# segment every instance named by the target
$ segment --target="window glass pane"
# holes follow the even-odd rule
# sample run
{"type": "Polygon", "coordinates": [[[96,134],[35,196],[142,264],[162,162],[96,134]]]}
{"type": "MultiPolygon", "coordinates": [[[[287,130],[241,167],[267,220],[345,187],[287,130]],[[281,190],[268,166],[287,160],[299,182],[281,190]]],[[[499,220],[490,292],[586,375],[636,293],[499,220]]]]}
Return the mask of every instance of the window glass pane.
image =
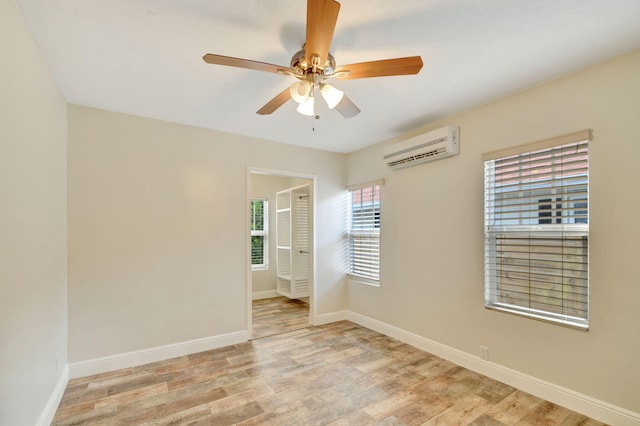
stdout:
{"type": "Polygon", "coordinates": [[[251,255],[252,265],[260,265],[264,263],[264,236],[251,236],[251,255]]]}
{"type": "Polygon", "coordinates": [[[264,230],[264,200],[252,200],[252,221],[251,226],[252,224],[251,230],[264,230]]]}
{"type": "Polygon", "coordinates": [[[485,305],[488,307],[585,328],[588,324],[588,151],[589,141],[580,141],[571,144],[485,161],[485,305]]]}
{"type": "Polygon", "coordinates": [[[351,222],[349,239],[350,245],[350,274],[373,280],[379,280],[380,246],[380,186],[376,185],[351,191],[351,222]]]}
{"type": "Polygon", "coordinates": [[[251,200],[251,258],[252,265],[255,266],[266,267],[268,263],[268,201],[255,199],[256,200],[251,200]]]}

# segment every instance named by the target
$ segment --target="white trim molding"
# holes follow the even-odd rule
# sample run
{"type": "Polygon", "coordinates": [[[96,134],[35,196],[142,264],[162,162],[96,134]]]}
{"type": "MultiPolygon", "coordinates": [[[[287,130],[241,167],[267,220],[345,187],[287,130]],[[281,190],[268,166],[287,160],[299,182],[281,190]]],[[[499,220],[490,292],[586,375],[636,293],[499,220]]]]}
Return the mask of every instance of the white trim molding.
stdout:
{"type": "Polygon", "coordinates": [[[258,291],[256,291],[252,292],[252,300],[257,300],[261,299],[274,298],[279,296],[275,289],[274,290],[258,291]]]}
{"type": "Polygon", "coordinates": [[[249,340],[249,330],[243,330],[236,332],[203,338],[125,353],[72,363],[69,364],[69,378],[76,378],[136,366],[209,350],[231,345],[245,342],[249,340]]]}
{"type": "Polygon", "coordinates": [[[66,388],[69,380],[69,367],[65,366],[57,381],[55,386],[43,410],[36,423],[36,426],[46,426],[50,425],[53,419],[64,394],[66,388]]]}
{"type": "Polygon", "coordinates": [[[312,325],[317,326],[327,324],[344,320],[347,320],[350,312],[346,311],[339,311],[335,312],[316,315],[312,320],[312,325]]]}
{"type": "MultiPolygon", "coordinates": [[[[605,423],[622,426],[640,425],[640,414],[591,397],[492,362],[483,360],[479,357],[443,344],[434,341],[394,326],[354,312],[346,311],[346,319],[430,353],[469,369],[561,406],[565,407],[605,423]]],[[[332,314],[325,314],[326,318],[330,318],[332,314]]]]}

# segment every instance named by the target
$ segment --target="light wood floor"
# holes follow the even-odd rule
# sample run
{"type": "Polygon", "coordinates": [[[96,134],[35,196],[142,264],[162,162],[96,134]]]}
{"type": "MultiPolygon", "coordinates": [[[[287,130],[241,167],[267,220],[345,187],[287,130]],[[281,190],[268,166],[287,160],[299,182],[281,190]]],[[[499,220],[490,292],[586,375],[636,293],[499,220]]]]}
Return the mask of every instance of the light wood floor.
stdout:
{"type": "Polygon", "coordinates": [[[146,365],[73,380],[69,383],[53,423],[57,425],[84,424],[101,425],[170,424],[225,425],[451,425],[578,425],[593,426],[602,424],[579,414],[537,398],[380,334],[347,321],[316,327],[310,326],[245,343],[146,365]]]}
{"type": "Polygon", "coordinates": [[[309,321],[309,307],[307,303],[296,299],[289,299],[285,297],[276,297],[267,299],[253,300],[253,311],[252,315],[253,323],[252,329],[254,339],[273,335],[308,327],[311,325],[309,321]]]}

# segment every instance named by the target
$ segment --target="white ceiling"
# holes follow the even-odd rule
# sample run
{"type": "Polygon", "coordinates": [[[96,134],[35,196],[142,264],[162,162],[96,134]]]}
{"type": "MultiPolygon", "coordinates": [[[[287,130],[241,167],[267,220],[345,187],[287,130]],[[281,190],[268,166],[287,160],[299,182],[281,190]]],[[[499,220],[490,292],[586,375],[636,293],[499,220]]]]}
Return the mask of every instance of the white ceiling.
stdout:
{"type": "Polygon", "coordinates": [[[338,65],[421,54],[425,65],[418,75],[335,81],[363,112],[349,120],[321,105],[318,120],[298,114],[292,100],[271,115],[261,116],[254,112],[294,81],[294,77],[207,64],[201,58],[206,52],[289,66],[290,57],[301,48],[305,38],[306,0],[16,0],[67,101],[72,103],[338,152],[349,152],[399,135],[438,118],[458,112],[640,47],[640,0],[343,0],[331,50],[338,65]]]}

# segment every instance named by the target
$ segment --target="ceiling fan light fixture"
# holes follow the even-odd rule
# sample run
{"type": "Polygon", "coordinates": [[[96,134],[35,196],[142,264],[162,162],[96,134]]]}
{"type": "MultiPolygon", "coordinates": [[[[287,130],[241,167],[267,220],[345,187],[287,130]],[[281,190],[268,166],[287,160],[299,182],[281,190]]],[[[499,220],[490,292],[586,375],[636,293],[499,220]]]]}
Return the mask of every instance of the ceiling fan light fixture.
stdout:
{"type": "Polygon", "coordinates": [[[309,98],[311,90],[311,83],[306,80],[302,80],[292,84],[290,88],[290,92],[292,99],[296,102],[300,104],[304,103],[309,98]]]}
{"type": "Polygon", "coordinates": [[[344,96],[344,92],[329,84],[322,84],[321,87],[320,92],[322,96],[328,105],[329,109],[335,108],[340,102],[344,96]]]}
{"type": "Polygon", "coordinates": [[[314,98],[312,94],[310,94],[306,100],[298,106],[296,110],[301,114],[307,116],[313,116],[315,115],[314,106],[314,98]]]}

